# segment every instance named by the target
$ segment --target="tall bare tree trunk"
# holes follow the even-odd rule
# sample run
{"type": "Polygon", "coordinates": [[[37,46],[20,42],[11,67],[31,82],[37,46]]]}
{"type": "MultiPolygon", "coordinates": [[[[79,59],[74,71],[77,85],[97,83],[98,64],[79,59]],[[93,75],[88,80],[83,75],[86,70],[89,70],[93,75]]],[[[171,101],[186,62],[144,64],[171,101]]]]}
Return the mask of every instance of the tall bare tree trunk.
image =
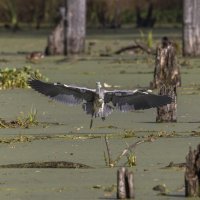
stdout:
{"type": "Polygon", "coordinates": [[[186,56],[199,56],[200,54],[200,11],[200,1],[198,0],[184,0],[183,5],[183,54],[186,56]]]}
{"type": "Polygon", "coordinates": [[[84,52],[85,44],[86,24],[86,0],[68,0],[68,29],[67,33],[68,53],[75,54],[84,52]]]}
{"type": "Polygon", "coordinates": [[[62,54],[66,55],[66,51],[68,55],[69,54],[76,54],[83,53],[85,48],[86,23],[86,0],[67,0],[67,21],[65,15],[65,10],[66,10],[63,6],[60,10],[61,20],[60,22],[55,28],[51,34],[48,38],[48,43],[45,51],[47,55],[57,55],[62,54]],[[67,29],[64,28],[67,23],[67,29]]]}
{"type": "Polygon", "coordinates": [[[114,3],[114,14],[113,19],[111,23],[111,28],[120,28],[121,26],[121,14],[120,16],[121,12],[121,8],[119,4],[119,0],[115,0],[114,3]]]}

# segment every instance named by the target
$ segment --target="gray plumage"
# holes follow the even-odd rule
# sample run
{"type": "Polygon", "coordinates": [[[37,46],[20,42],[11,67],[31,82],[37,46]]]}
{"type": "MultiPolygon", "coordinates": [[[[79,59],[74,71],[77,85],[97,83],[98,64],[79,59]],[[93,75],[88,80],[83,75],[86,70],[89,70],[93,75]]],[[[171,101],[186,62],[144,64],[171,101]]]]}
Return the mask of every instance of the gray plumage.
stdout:
{"type": "MultiPolygon", "coordinates": [[[[116,109],[123,112],[135,110],[146,109],[163,106],[164,105],[169,104],[173,101],[169,96],[165,95],[161,96],[162,95],[156,95],[151,93],[147,90],[142,90],[138,89],[133,91],[131,90],[118,90],[108,91],[102,88],[100,82],[96,82],[96,89],[91,89],[84,87],[80,87],[58,83],[46,83],[36,79],[29,79],[28,83],[34,90],[51,98],[52,99],[68,104],[73,104],[71,105],[83,103],[82,106],[85,112],[93,117],[101,117],[103,121],[109,114],[111,114],[114,109],[116,109]]],[[[93,121],[91,120],[90,129],[93,121]]]]}

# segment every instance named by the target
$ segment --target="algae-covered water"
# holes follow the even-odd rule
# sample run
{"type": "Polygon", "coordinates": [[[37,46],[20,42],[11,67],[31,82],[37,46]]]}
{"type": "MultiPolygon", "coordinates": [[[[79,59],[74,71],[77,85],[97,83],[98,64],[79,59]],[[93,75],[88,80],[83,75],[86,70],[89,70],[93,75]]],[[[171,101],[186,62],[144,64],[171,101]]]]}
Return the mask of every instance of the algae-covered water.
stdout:
{"type": "MultiPolygon", "coordinates": [[[[88,165],[93,169],[50,169],[44,168],[18,169],[4,168],[0,169],[0,199],[26,200],[41,199],[55,200],[60,199],[116,199],[116,170],[127,161],[126,157],[122,158],[115,168],[106,167],[104,153],[106,147],[103,135],[108,134],[112,157],[116,158],[127,146],[137,141],[149,138],[153,138],[152,142],[146,142],[137,146],[134,152],[136,159],[136,166],[128,169],[134,171],[134,180],[136,199],[184,199],[184,170],[178,168],[162,169],[172,161],[176,163],[185,162],[185,157],[191,145],[194,149],[200,141],[200,122],[199,118],[200,86],[199,74],[200,70],[200,59],[185,59],[178,55],[178,61],[182,67],[182,87],[178,91],[178,123],[155,123],[156,109],[126,113],[114,112],[104,122],[99,119],[95,119],[92,130],[89,129],[90,117],[85,114],[80,106],[71,107],[52,101],[30,89],[19,89],[1,90],[0,95],[0,107],[1,119],[12,120],[17,118],[21,112],[26,113],[30,112],[31,108],[37,109],[37,120],[41,123],[37,126],[32,126],[28,128],[12,128],[0,129],[0,165],[34,162],[61,161],[76,162],[88,165]],[[165,184],[168,191],[164,197],[157,191],[152,190],[153,186],[165,184]],[[23,139],[13,140],[20,137],[23,139]]],[[[120,47],[131,44],[136,39],[141,39],[139,31],[130,29],[115,31],[99,31],[89,30],[86,42],[86,54],[66,59],[62,56],[46,57],[36,63],[27,62],[25,58],[27,52],[43,50],[46,44],[48,30],[32,31],[24,30],[15,34],[2,31],[0,35],[0,44],[1,48],[0,61],[1,68],[9,67],[16,68],[28,65],[38,70],[52,82],[58,82],[89,87],[95,87],[96,80],[108,84],[113,88],[126,89],[133,89],[137,87],[148,87],[150,82],[153,78],[154,60],[152,56],[141,53],[137,54],[130,52],[120,55],[100,56],[100,54],[110,54],[120,47]]],[[[153,31],[154,46],[162,36],[167,35],[180,44],[181,30],[177,29],[161,29],[153,31]]]]}

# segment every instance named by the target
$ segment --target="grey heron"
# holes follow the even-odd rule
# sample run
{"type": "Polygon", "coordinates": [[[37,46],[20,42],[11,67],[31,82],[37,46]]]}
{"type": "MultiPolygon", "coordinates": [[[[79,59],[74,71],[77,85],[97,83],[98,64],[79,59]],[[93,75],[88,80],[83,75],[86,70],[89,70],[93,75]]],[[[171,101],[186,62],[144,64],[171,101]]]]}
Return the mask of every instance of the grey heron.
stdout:
{"type": "Polygon", "coordinates": [[[68,104],[78,104],[82,103],[83,110],[91,116],[90,129],[93,123],[93,118],[99,117],[103,120],[115,109],[123,112],[135,110],[146,109],[163,106],[163,105],[170,104],[172,101],[171,97],[164,95],[163,96],[154,94],[148,91],[143,89],[129,90],[114,90],[110,91],[103,89],[100,82],[96,82],[96,89],[90,89],[85,87],[81,87],[70,85],[63,84],[59,83],[50,83],[44,82],[40,80],[32,78],[28,80],[29,86],[38,92],[51,98],[52,99],[68,104]]]}

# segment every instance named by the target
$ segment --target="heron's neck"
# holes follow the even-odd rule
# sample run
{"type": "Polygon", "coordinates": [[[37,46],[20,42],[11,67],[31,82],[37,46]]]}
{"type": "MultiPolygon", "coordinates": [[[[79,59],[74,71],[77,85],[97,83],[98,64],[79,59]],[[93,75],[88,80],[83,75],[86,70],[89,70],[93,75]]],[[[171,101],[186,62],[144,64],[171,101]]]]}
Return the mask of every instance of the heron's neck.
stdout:
{"type": "Polygon", "coordinates": [[[101,85],[99,84],[97,84],[96,89],[96,93],[99,94],[100,94],[101,89],[101,85]]]}

